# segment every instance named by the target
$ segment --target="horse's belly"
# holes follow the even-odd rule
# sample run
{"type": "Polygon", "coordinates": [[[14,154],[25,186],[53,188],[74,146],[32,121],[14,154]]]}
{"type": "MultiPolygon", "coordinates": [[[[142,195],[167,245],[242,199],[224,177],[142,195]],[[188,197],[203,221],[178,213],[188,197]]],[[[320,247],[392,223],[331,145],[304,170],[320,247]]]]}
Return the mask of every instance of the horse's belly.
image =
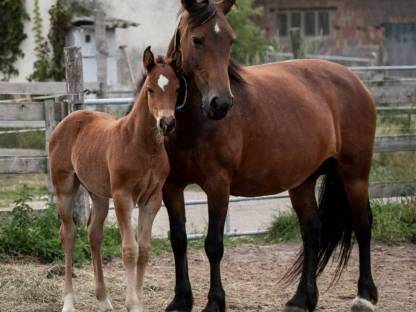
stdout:
{"type": "Polygon", "coordinates": [[[105,158],[106,153],[103,149],[100,153],[100,148],[93,149],[90,144],[90,148],[84,148],[73,153],[72,157],[75,172],[81,183],[89,192],[102,197],[111,197],[111,193],[110,178],[107,164],[105,158]]]}

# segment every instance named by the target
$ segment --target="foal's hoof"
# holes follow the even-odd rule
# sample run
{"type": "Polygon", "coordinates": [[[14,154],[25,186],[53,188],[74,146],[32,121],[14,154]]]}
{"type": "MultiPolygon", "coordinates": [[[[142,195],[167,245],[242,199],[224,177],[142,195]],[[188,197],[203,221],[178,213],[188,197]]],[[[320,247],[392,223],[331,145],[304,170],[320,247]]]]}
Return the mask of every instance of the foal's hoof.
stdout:
{"type": "Polygon", "coordinates": [[[100,301],[98,303],[99,307],[99,311],[102,312],[109,312],[113,311],[113,307],[109,298],[104,299],[106,300],[100,301]]]}
{"type": "Polygon", "coordinates": [[[353,301],[351,309],[352,312],[371,312],[375,311],[375,307],[373,303],[366,299],[358,297],[356,297],[353,301]]]}
{"type": "Polygon", "coordinates": [[[284,310],[282,311],[285,312],[306,312],[308,311],[304,309],[296,306],[285,306],[284,310]]]}

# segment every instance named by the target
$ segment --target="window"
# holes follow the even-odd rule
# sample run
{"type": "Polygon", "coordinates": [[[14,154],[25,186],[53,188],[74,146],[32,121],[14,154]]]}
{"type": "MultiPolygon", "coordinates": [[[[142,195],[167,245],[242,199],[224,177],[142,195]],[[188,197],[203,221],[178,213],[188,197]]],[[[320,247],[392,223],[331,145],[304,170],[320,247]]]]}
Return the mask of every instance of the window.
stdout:
{"type": "Polygon", "coordinates": [[[305,21],[304,26],[305,24],[304,30],[304,34],[307,36],[312,36],[316,35],[315,26],[315,12],[313,11],[309,11],[304,13],[304,19],[305,21]]]}
{"type": "Polygon", "coordinates": [[[86,36],[85,34],[85,41],[86,43],[90,43],[91,41],[91,37],[88,33],[86,36]]]}
{"type": "Polygon", "coordinates": [[[282,36],[287,36],[288,34],[288,23],[287,14],[285,13],[280,13],[279,12],[278,17],[279,35],[282,36]]]}
{"type": "Polygon", "coordinates": [[[280,10],[277,15],[278,19],[278,24],[279,35],[283,37],[289,35],[289,30],[292,28],[301,28],[301,33],[305,36],[328,36],[330,33],[330,9],[323,9],[319,10],[309,9],[294,9],[292,10],[280,10]]]}
{"type": "Polygon", "coordinates": [[[301,13],[299,12],[292,12],[291,15],[291,28],[296,28],[294,27],[300,28],[301,26],[301,13]]]}
{"type": "Polygon", "coordinates": [[[329,33],[329,12],[327,11],[319,11],[318,14],[318,34],[321,35],[328,35],[329,33]]]}

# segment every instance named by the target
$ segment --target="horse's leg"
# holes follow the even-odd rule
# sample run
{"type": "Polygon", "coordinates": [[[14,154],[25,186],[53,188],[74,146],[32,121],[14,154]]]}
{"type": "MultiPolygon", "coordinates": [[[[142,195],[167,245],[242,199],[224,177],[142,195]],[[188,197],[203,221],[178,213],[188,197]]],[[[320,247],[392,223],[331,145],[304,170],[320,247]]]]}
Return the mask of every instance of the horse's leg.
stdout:
{"type": "Polygon", "coordinates": [[[137,268],[138,250],[137,241],[136,243],[134,232],[131,221],[132,211],[134,207],[134,202],[130,193],[119,191],[115,191],[113,195],[114,204],[122,240],[122,253],[123,261],[126,273],[127,286],[126,301],[126,307],[129,312],[138,312],[140,311],[136,288],[137,268]]]}
{"type": "Polygon", "coordinates": [[[318,299],[318,289],[316,283],[316,273],[318,262],[318,255],[320,239],[320,232],[321,224],[319,216],[318,208],[315,196],[315,190],[316,178],[310,178],[295,189],[289,191],[290,198],[293,206],[298,216],[301,228],[304,252],[304,257],[303,268],[299,284],[296,292],[294,296],[286,305],[284,312],[300,312],[313,311],[317,305],[318,299]]]}
{"type": "Polygon", "coordinates": [[[360,272],[358,284],[358,293],[356,298],[353,302],[352,311],[357,312],[367,312],[374,311],[374,304],[376,304],[378,299],[377,289],[374,283],[371,271],[371,260],[370,249],[372,218],[372,212],[369,204],[368,187],[368,179],[353,178],[349,177],[349,174],[343,174],[345,188],[352,210],[352,219],[353,229],[359,245],[359,262],[360,272]]]}
{"type": "Polygon", "coordinates": [[[143,288],[145,271],[147,266],[151,251],[152,228],[155,217],[161,206],[162,201],[161,194],[158,193],[155,197],[150,200],[146,205],[140,205],[139,208],[138,234],[139,246],[139,253],[137,267],[137,289],[139,300],[142,307],[143,304],[143,288]]]}
{"type": "Polygon", "coordinates": [[[176,278],[175,285],[175,296],[171,303],[167,306],[166,311],[191,311],[193,304],[193,298],[191,286],[188,273],[187,250],[187,236],[185,223],[186,223],[184,199],[184,188],[178,186],[172,182],[166,181],[163,190],[163,200],[168,212],[170,225],[170,237],[172,249],[174,254],[176,278]]]}
{"type": "Polygon", "coordinates": [[[209,260],[210,266],[210,288],[208,296],[208,302],[203,312],[225,312],[225,293],[222,286],[220,268],[220,263],[222,259],[224,250],[223,242],[224,226],[228,208],[230,188],[228,183],[221,179],[218,181],[211,181],[203,188],[206,190],[208,198],[208,208],[209,218],[208,233],[205,242],[205,250],[209,260]]]}
{"type": "Polygon", "coordinates": [[[109,205],[109,199],[91,195],[93,204],[93,206],[88,224],[88,235],[92,253],[92,257],[96,286],[96,296],[99,303],[99,311],[112,311],[113,309],[111,302],[107,295],[102,268],[101,246],[104,235],[103,234],[103,229],[105,220],[108,213],[109,205]]]}
{"type": "Polygon", "coordinates": [[[61,241],[63,245],[65,257],[65,276],[64,299],[64,303],[62,312],[70,312],[74,311],[74,294],[72,282],[72,278],[73,252],[75,240],[75,226],[73,222],[73,199],[79,187],[79,182],[73,173],[71,174],[60,174],[62,175],[55,174],[54,183],[57,196],[57,204],[58,210],[61,220],[60,233],[61,241]]]}

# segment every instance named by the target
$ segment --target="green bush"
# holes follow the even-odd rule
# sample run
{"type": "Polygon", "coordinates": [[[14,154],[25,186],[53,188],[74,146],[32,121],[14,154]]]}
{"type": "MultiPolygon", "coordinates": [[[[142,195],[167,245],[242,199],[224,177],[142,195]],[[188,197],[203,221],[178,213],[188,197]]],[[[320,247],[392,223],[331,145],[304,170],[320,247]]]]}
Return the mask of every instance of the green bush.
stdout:
{"type": "Polygon", "coordinates": [[[300,239],[300,230],[297,217],[292,210],[291,212],[284,213],[278,216],[274,217],[271,225],[268,230],[268,234],[267,234],[266,238],[274,242],[295,241],[300,239]]]}
{"type": "MultiPolygon", "coordinates": [[[[415,198],[405,198],[398,202],[385,203],[375,200],[371,203],[374,221],[372,229],[372,236],[374,240],[387,243],[416,243],[416,202],[415,198]]],[[[266,237],[269,241],[276,242],[300,240],[300,232],[297,217],[292,211],[275,218],[270,226],[266,237]]]]}
{"type": "MultiPolygon", "coordinates": [[[[30,256],[35,257],[45,262],[53,262],[64,258],[63,248],[61,247],[59,230],[60,228],[60,222],[54,205],[49,205],[47,209],[39,215],[35,214],[32,208],[27,204],[32,198],[29,188],[24,186],[15,202],[15,206],[9,219],[4,221],[0,225],[0,255],[4,257],[7,256],[30,256]]],[[[102,252],[104,258],[109,258],[120,255],[121,249],[121,239],[117,227],[113,226],[109,226],[105,228],[105,238],[103,243],[102,252]]],[[[76,233],[76,241],[74,251],[74,259],[75,263],[83,263],[90,259],[90,251],[88,241],[86,226],[78,226],[76,233]]]]}
{"type": "Polygon", "coordinates": [[[379,201],[373,201],[372,206],[372,210],[374,215],[373,232],[373,238],[376,240],[388,243],[401,243],[405,242],[416,243],[416,200],[414,199],[404,199],[400,202],[390,203],[383,203],[379,201]]]}

